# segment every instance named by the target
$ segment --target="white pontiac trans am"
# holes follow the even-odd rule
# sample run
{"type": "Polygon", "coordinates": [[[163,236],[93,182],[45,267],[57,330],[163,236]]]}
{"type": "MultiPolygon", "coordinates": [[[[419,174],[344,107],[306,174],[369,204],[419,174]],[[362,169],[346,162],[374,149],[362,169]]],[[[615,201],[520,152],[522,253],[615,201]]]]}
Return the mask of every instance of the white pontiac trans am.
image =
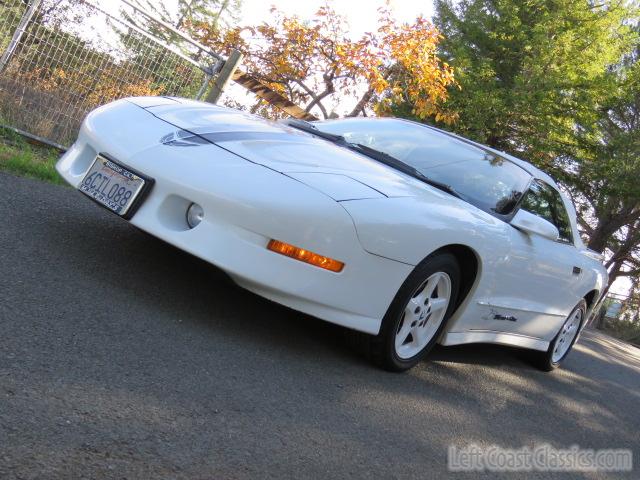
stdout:
{"type": "Polygon", "coordinates": [[[60,175],[79,191],[141,229],[226,271],[240,286],[285,306],[364,333],[372,361],[387,369],[401,372],[415,365],[435,344],[452,345],[479,342],[516,346],[539,351],[540,367],[549,370],[557,367],[571,349],[606,284],[607,273],[598,254],[585,248],[577,231],[575,209],[550,177],[526,162],[490,148],[422,124],[394,118],[353,118],[309,123],[297,120],[273,122],[235,110],[178,98],[142,97],[119,100],[96,109],[84,120],[77,140],[56,165],[60,175]]]}

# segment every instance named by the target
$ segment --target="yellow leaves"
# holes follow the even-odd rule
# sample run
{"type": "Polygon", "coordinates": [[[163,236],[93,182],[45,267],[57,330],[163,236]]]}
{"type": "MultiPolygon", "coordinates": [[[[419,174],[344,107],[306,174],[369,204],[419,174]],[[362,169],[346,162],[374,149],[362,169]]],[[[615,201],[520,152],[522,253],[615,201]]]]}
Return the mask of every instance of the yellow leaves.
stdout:
{"type": "Polygon", "coordinates": [[[66,98],[75,105],[88,109],[94,108],[99,105],[115,99],[130,96],[139,96],[158,95],[162,93],[164,87],[153,87],[151,80],[137,77],[126,71],[125,67],[120,68],[115,65],[100,70],[100,77],[96,76],[96,72],[87,67],[76,69],[65,70],[61,68],[55,68],[51,70],[41,67],[23,72],[16,72],[22,83],[29,83],[37,86],[38,90],[52,93],[58,97],[66,98]]]}
{"type": "Polygon", "coordinates": [[[86,97],[86,101],[92,105],[98,105],[117,98],[132,96],[154,96],[162,93],[163,87],[158,87],[154,88],[151,81],[139,79],[135,82],[121,82],[114,79],[107,77],[104,82],[99,83],[86,97]]]}
{"type": "Polygon", "coordinates": [[[413,113],[420,118],[435,116],[440,120],[448,122],[455,121],[455,115],[443,110],[442,105],[446,100],[448,87],[455,84],[453,69],[448,65],[440,61],[436,53],[438,41],[442,38],[436,28],[427,20],[419,16],[413,24],[398,25],[388,9],[383,7],[380,11],[380,26],[379,31],[382,35],[382,42],[387,57],[393,62],[394,68],[389,80],[389,91],[385,100],[393,102],[407,101],[413,105],[413,113]]]}
{"type": "Polygon", "coordinates": [[[354,40],[349,37],[349,28],[344,19],[328,5],[320,6],[313,19],[305,23],[295,16],[289,16],[276,9],[272,9],[272,19],[257,26],[230,29],[224,33],[207,24],[192,25],[191,29],[201,42],[215,50],[227,53],[231,47],[244,53],[244,68],[295,102],[310,102],[321,94],[320,104],[333,103],[322,114],[336,108],[338,103],[352,104],[358,101],[365,91],[373,92],[365,107],[381,114],[387,112],[393,102],[405,100],[415,105],[415,114],[422,118],[433,115],[444,121],[454,121],[455,117],[441,108],[447,97],[447,88],[456,84],[452,68],[438,59],[436,51],[441,35],[430,21],[420,16],[411,23],[398,23],[388,4],[379,9],[378,27],[375,32],[369,32],[354,40]]]}

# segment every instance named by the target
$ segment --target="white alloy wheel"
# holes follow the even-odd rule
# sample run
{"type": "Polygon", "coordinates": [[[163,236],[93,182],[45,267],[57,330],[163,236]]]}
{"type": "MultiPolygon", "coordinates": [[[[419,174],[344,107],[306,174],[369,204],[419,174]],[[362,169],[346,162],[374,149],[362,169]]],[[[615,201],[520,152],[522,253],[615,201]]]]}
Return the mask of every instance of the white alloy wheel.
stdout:
{"type": "Polygon", "coordinates": [[[583,310],[578,307],[566,321],[563,326],[554,343],[551,358],[552,363],[558,363],[565,356],[572,345],[578,333],[583,316],[583,310]]]}
{"type": "Polygon", "coordinates": [[[404,308],[395,336],[395,349],[397,356],[401,359],[408,359],[420,353],[435,335],[444,319],[451,297],[451,280],[448,274],[444,272],[436,272],[427,278],[415,291],[404,308]]]}

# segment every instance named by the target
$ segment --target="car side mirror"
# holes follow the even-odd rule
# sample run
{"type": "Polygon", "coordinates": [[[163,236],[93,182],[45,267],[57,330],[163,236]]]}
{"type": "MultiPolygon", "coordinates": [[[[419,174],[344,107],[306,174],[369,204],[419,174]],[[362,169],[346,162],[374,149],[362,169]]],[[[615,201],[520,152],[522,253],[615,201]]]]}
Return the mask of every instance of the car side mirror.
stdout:
{"type": "Polygon", "coordinates": [[[512,226],[528,234],[536,234],[555,241],[559,239],[559,232],[556,226],[544,219],[525,210],[520,209],[513,217],[510,223],[512,226]]]}

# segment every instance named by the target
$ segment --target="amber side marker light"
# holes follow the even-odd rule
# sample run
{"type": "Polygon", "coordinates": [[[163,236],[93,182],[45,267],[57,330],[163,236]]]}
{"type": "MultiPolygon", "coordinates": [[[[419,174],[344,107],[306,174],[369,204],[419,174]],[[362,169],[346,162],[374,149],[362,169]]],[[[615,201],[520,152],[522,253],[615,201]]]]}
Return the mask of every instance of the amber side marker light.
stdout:
{"type": "Polygon", "coordinates": [[[266,247],[272,251],[300,261],[325,269],[335,272],[341,272],[344,266],[344,263],[292,245],[277,240],[271,239],[266,247]]]}

